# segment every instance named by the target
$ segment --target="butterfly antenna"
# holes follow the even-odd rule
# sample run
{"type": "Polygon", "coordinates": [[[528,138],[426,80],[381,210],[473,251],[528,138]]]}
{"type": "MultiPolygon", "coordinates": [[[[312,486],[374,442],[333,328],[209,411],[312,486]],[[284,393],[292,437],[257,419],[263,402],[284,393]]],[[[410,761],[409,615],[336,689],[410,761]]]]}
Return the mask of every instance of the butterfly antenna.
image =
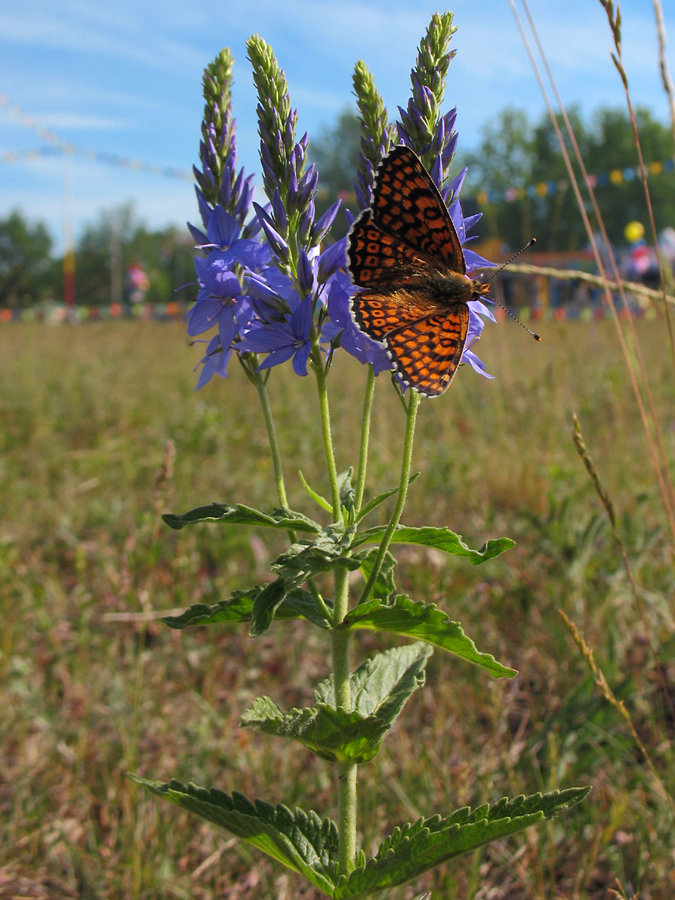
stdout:
{"type": "MultiPolygon", "coordinates": [[[[489,283],[515,259],[531,246],[536,243],[536,238],[533,237],[525,246],[511,257],[508,261],[503,264],[487,279],[486,283],[489,283]]],[[[508,315],[531,335],[536,341],[541,342],[541,337],[532,331],[526,326],[501,303],[493,297],[492,300],[505,311],[508,315]]]]}

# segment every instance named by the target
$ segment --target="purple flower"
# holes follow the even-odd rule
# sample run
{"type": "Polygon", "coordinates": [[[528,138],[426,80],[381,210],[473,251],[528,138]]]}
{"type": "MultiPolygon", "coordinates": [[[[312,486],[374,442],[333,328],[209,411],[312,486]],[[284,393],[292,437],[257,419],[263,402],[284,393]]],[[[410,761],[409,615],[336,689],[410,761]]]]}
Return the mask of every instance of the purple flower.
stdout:
{"type": "Polygon", "coordinates": [[[281,364],[292,358],[295,373],[302,376],[307,375],[307,364],[311,350],[313,307],[312,297],[308,297],[299,303],[292,313],[270,323],[256,322],[247,329],[237,348],[239,352],[268,353],[267,358],[259,365],[260,370],[281,364]]]}
{"type": "Polygon", "coordinates": [[[490,309],[480,300],[468,302],[470,315],[468,331],[461,362],[468,363],[479,374],[491,379],[494,377],[487,372],[483,363],[475,353],[470,348],[480,338],[484,326],[484,322],[481,316],[485,316],[494,322],[496,321],[490,309]]]}
{"type": "Polygon", "coordinates": [[[232,351],[230,349],[225,352],[222,351],[219,335],[215,335],[209,342],[205,356],[201,359],[197,367],[202,364],[202,369],[196,386],[194,390],[198,390],[210,381],[214,374],[218,374],[222,377],[227,377],[227,367],[232,351]]]}
{"type": "Polygon", "coordinates": [[[188,314],[188,335],[193,336],[201,334],[218,324],[222,348],[228,349],[241,329],[251,319],[252,311],[248,298],[242,294],[239,280],[229,268],[228,263],[220,251],[214,251],[205,259],[196,257],[195,262],[200,290],[195,304],[188,314]]]}
{"type": "Polygon", "coordinates": [[[255,270],[269,263],[271,256],[269,247],[251,239],[240,238],[240,223],[219,204],[210,213],[207,224],[206,240],[197,244],[197,249],[210,249],[217,248],[220,252],[220,257],[230,269],[237,264],[249,269],[255,270]]]}

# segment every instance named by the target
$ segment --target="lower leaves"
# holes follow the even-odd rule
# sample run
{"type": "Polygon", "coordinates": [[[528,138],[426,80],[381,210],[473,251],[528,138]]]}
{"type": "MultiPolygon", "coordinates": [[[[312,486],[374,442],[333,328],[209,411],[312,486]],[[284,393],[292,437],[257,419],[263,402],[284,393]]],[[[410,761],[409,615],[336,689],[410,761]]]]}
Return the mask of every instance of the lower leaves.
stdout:
{"type": "Polygon", "coordinates": [[[373,858],[365,860],[362,855],[349,875],[338,875],[338,836],[336,824],[327,818],[322,819],[313,811],[291,810],[281,804],[274,806],[259,800],[252,802],[237,792],[230,795],[215,789],[209,790],[175,781],[163,783],[131,775],[131,779],[153,793],[229,831],[304,877],[325,894],[338,900],[359,900],[382,890],[406,883],[440,864],[472,851],[489,842],[506,837],[532,825],[554,816],[584,799],[591,788],[572,788],[562,791],[501,799],[490,807],[485,804],[473,810],[465,806],[446,817],[436,816],[406,824],[387,837],[373,858]]]}

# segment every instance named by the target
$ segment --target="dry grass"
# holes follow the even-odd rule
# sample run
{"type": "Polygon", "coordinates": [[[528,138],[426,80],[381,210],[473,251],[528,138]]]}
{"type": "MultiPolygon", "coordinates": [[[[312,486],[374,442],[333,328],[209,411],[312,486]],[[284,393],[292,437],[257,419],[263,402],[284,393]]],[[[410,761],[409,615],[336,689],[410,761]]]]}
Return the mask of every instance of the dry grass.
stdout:
{"type": "MultiPolygon", "coordinates": [[[[233,364],[231,378],[193,394],[195,349],[187,349],[182,326],[124,322],[69,329],[15,324],[0,330],[0,599],[4,624],[1,649],[0,896],[48,898],[296,898],[301,883],[198,820],[139,793],[124,772],[165,779],[172,776],[335,815],[332,770],[303,750],[239,729],[238,718],[255,694],[269,693],[283,707],[308,703],[313,684],[326,674],[326,644],[309,624],[278,625],[255,643],[242,630],[220,627],[175,633],[158,623],[122,623],[106,618],[112,613],[170,609],[219,599],[264,577],[266,560],[282,546],[278,537],[203,526],[175,534],[158,524],[158,509],[180,511],[209,500],[244,501],[265,508],[275,504],[264,432],[251,389],[233,364]],[[158,492],[156,480],[169,438],[176,447],[174,478],[158,492]]],[[[519,542],[505,557],[477,568],[421,550],[402,548],[399,586],[418,598],[441,603],[483,649],[521,670],[508,684],[438,653],[430,664],[427,689],[412,698],[393,735],[373,764],[361,769],[362,844],[371,852],[388,829],[412,817],[533,790],[594,783],[591,798],[565,817],[432,873],[423,883],[439,897],[489,899],[610,898],[610,887],[643,900],[670,900],[675,894],[675,827],[624,724],[600,696],[556,612],[559,605],[582,627],[614,692],[624,701],[669,790],[675,791],[672,731],[619,555],[569,435],[574,410],[612,498],[668,685],[673,685],[673,555],[623,367],[607,322],[547,324],[540,347],[506,324],[487,329],[479,350],[497,380],[487,383],[467,370],[460,373],[448,395],[421,408],[414,464],[423,473],[412,489],[404,522],[449,525],[473,545],[507,533],[519,542]]],[[[271,385],[292,506],[310,510],[296,470],[324,492],[313,385],[284,370],[271,385]]],[[[339,467],[355,463],[363,370],[341,359],[331,374],[332,411],[339,467]]],[[[371,491],[396,484],[404,414],[383,378],[374,413],[371,491]]],[[[661,322],[638,323],[672,460],[675,448],[671,370],[661,322]]],[[[357,639],[358,659],[388,644],[368,635],[357,639]]]]}

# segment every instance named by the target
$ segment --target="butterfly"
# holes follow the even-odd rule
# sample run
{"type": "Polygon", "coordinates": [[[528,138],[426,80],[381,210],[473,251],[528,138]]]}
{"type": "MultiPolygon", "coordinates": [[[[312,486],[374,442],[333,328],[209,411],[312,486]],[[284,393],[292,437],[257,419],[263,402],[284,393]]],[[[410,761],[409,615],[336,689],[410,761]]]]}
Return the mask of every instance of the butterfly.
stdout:
{"type": "Polygon", "coordinates": [[[381,161],[376,172],[371,206],[363,211],[354,222],[348,236],[348,269],[354,284],[363,289],[352,296],[350,303],[351,315],[359,330],[384,346],[394,369],[404,384],[429,397],[441,395],[450,384],[462,357],[469,326],[468,301],[478,299],[488,292],[489,286],[466,276],[466,266],[458,235],[440,192],[418,156],[406,145],[396,145],[381,161]]]}

